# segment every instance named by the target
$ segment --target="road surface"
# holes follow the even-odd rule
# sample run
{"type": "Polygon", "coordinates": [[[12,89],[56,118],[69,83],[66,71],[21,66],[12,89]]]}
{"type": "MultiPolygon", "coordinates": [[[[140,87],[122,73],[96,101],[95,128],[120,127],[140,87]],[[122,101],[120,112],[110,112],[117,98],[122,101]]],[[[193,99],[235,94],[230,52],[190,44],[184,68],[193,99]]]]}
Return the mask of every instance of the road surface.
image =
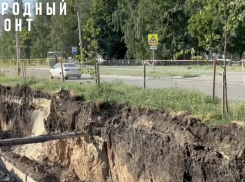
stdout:
{"type": "MultiPolygon", "coordinates": [[[[157,79],[150,79],[150,78],[146,80],[146,87],[151,88],[161,88],[178,87],[192,90],[196,90],[201,91],[209,95],[212,95],[213,81],[213,76],[202,76],[200,77],[195,77],[185,78],[177,77],[157,79]]],[[[228,72],[227,75],[228,95],[228,99],[231,100],[241,101],[245,101],[245,87],[242,73],[234,72],[228,72]]],[[[131,85],[143,86],[143,77],[122,76],[108,75],[101,75],[101,82],[111,82],[117,80],[121,80],[125,83],[131,85]]],[[[43,78],[50,78],[49,72],[47,68],[43,68],[39,71],[34,68],[27,70],[27,75],[43,78]]],[[[217,97],[222,98],[222,75],[218,74],[216,76],[215,92],[217,97]]],[[[74,79],[70,78],[68,81],[74,82],[78,82],[91,80],[89,75],[82,75],[82,79],[74,79]]],[[[11,71],[5,68],[5,74],[9,76],[11,75],[11,71]]],[[[12,70],[12,74],[15,74],[12,70]]]]}

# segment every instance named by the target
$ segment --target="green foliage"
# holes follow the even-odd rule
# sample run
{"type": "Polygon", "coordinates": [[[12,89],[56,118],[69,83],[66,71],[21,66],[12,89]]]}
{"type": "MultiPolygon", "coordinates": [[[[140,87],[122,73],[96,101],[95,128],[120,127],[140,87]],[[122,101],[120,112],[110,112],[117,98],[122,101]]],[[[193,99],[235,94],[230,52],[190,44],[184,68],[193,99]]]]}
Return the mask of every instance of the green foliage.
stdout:
{"type": "Polygon", "coordinates": [[[12,9],[9,9],[8,12],[6,16],[11,20],[11,31],[8,32],[6,31],[5,30],[0,38],[0,53],[1,53],[0,57],[3,58],[12,59],[16,57],[16,41],[15,23],[15,19],[22,19],[23,24],[22,25],[22,32],[19,32],[20,40],[20,44],[21,58],[28,58],[30,54],[29,55],[31,44],[30,46],[29,38],[27,30],[27,24],[26,19],[30,17],[22,17],[22,13],[24,12],[24,8],[22,2],[22,0],[20,0],[20,14],[16,16],[15,17],[12,13],[12,9]]]}
{"type": "Polygon", "coordinates": [[[99,77],[98,72],[99,72],[97,67],[98,65],[97,57],[98,43],[97,38],[100,32],[100,28],[97,28],[95,23],[94,19],[91,18],[86,21],[82,28],[83,30],[84,39],[88,41],[90,43],[87,47],[83,48],[80,50],[82,54],[80,55],[82,56],[78,56],[79,60],[80,60],[84,63],[85,63],[89,62],[94,64],[94,71],[93,71],[90,69],[86,70],[91,74],[92,77],[93,75],[97,84],[98,82],[99,77]]]}
{"type": "MultiPolygon", "coordinates": [[[[155,59],[170,59],[175,58],[180,59],[184,56],[196,56],[201,51],[211,50],[222,53],[224,46],[224,29],[227,21],[228,44],[227,49],[230,54],[239,53],[241,56],[245,50],[245,26],[244,22],[245,18],[245,4],[243,0],[229,1],[231,0],[180,0],[176,1],[168,0],[91,0],[66,0],[67,8],[67,16],[59,16],[59,0],[55,0],[57,6],[56,8],[56,16],[43,14],[42,16],[35,16],[32,26],[32,32],[27,32],[27,24],[24,24],[24,28],[20,35],[20,40],[21,58],[45,58],[48,51],[62,51],[65,57],[71,56],[71,46],[79,46],[78,24],[82,26],[82,38],[83,56],[79,58],[86,62],[95,58],[95,51],[102,55],[104,59],[121,59],[125,58],[150,59],[152,54],[147,43],[147,34],[154,33],[158,34],[159,38],[159,43],[158,48],[155,52],[155,59]],[[100,30],[97,34],[93,36],[93,30],[100,30]],[[194,53],[190,52],[190,48],[196,49],[194,53]],[[80,22],[78,22],[78,13],[80,16],[80,22]]],[[[10,32],[4,32],[0,39],[0,58],[15,58],[15,32],[13,28],[10,32]]],[[[43,3],[43,12],[46,12],[46,3],[54,0],[35,0],[43,3]]],[[[10,8],[8,16],[13,23],[15,18],[10,8]]],[[[24,22],[26,17],[22,17],[24,22]]],[[[23,6],[20,11],[23,12],[23,6]]]]}
{"type": "Polygon", "coordinates": [[[226,22],[227,22],[228,45],[228,49],[230,53],[241,53],[245,51],[245,41],[244,24],[243,22],[245,15],[244,13],[245,5],[242,0],[237,0],[236,2],[225,0],[206,0],[202,1],[198,0],[193,0],[193,4],[201,4],[201,9],[194,14],[192,16],[189,21],[188,29],[192,37],[198,38],[199,46],[204,48],[206,50],[213,49],[221,53],[223,52],[224,43],[225,39],[224,35],[226,22]]]}
{"type": "Polygon", "coordinates": [[[189,36],[187,32],[187,24],[189,17],[189,15],[186,9],[184,0],[177,1],[167,0],[168,1],[152,0],[153,1],[145,0],[132,1],[126,0],[122,0],[118,2],[119,9],[113,13],[113,18],[115,26],[124,33],[124,39],[128,49],[127,56],[142,59],[149,59],[151,55],[147,41],[147,34],[154,33],[158,34],[159,40],[159,44],[158,48],[156,52],[156,59],[172,58],[175,53],[188,48],[189,40],[189,36]]]}
{"type": "Polygon", "coordinates": [[[103,58],[107,60],[116,59],[123,59],[125,56],[127,49],[126,51],[126,46],[122,38],[123,35],[121,31],[118,32],[114,30],[115,28],[112,21],[112,13],[118,8],[117,5],[117,0],[94,0],[94,4],[92,14],[93,19],[95,23],[96,27],[100,29],[100,32],[97,39],[98,41],[98,51],[103,58]]]}
{"type": "Polygon", "coordinates": [[[178,59],[178,57],[186,54],[191,53],[192,56],[195,52],[195,51],[192,47],[192,49],[181,50],[180,52],[175,53],[173,57],[176,59],[178,59]]]}
{"type": "Polygon", "coordinates": [[[88,62],[96,63],[97,59],[96,59],[98,47],[97,37],[99,34],[100,29],[99,28],[95,28],[95,24],[92,18],[90,18],[85,24],[83,27],[84,36],[83,38],[89,42],[91,43],[86,47],[81,49],[82,55],[80,59],[81,60],[85,63],[88,62]]]}
{"type": "Polygon", "coordinates": [[[193,55],[192,60],[202,60],[202,56],[194,56],[193,55]]]}

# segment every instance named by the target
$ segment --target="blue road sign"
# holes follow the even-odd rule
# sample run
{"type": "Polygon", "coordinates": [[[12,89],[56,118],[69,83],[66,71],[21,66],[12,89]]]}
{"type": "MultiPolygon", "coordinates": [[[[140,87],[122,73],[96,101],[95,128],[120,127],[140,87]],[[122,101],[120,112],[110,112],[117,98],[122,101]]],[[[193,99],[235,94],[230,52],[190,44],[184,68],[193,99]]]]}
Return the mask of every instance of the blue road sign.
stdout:
{"type": "Polygon", "coordinates": [[[76,55],[77,53],[77,46],[72,46],[72,54],[76,55]]]}

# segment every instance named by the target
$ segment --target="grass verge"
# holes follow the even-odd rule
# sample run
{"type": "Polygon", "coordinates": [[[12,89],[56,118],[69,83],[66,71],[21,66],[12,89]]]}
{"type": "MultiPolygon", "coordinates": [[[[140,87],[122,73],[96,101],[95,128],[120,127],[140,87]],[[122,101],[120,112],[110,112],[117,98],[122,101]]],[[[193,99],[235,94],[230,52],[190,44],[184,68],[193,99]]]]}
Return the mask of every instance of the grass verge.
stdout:
{"type": "Polygon", "coordinates": [[[0,77],[0,84],[6,85],[13,86],[17,84],[30,86],[33,90],[42,90],[43,92],[52,93],[62,87],[63,89],[71,90],[76,94],[85,96],[87,102],[93,101],[97,101],[115,103],[124,103],[128,104],[133,107],[140,107],[145,106],[145,107],[161,109],[167,108],[173,111],[190,111],[194,116],[198,117],[204,121],[214,124],[223,124],[227,123],[231,121],[245,121],[245,103],[239,102],[233,102],[229,104],[230,115],[227,119],[222,119],[221,101],[217,97],[214,101],[210,96],[197,91],[191,91],[183,89],[177,87],[165,89],[144,89],[140,87],[126,85],[119,81],[112,82],[108,83],[107,82],[103,82],[100,89],[94,84],[85,82],[81,83],[67,82],[62,83],[60,80],[39,80],[35,78],[31,78],[25,82],[20,78],[0,77]]]}
{"type": "MultiPolygon", "coordinates": [[[[152,66],[148,66],[147,64],[146,69],[146,75],[149,77],[158,78],[167,77],[180,76],[184,78],[191,77],[197,77],[203,75],[212,75],[213,73],[213,66],[211,65],[204,65],[176,66],[156,66],[154,72],[154,67],[152,66]]],[[[143,74],[143,66],[100,66],[100,73],[101,75],[105,75],[132,76],[142,76],[143,74]]],[[[241,72],[242,70],[241,66],[237,65],[233,65],[233,66],[228,67],[227,71],[230,72],[241,72]]],[[[222,67],[218,66],[216,70],[218,72],[222,72],[222,67]]]]}

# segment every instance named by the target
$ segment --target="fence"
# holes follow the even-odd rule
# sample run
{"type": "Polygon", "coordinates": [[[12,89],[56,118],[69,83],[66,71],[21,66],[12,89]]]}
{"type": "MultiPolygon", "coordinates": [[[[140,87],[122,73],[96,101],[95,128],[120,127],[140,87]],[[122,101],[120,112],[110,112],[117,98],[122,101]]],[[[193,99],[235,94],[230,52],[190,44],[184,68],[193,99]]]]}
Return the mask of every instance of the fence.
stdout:
{"type": "MultiPolygon", "coordinates": [[[[49,68],[49,61],[46,59],[21,59],[19,63],[19,67],[21,75],[27,77],[25,78],[29,78],[33,76],[40,78],[38,79],[42,78],[42,71],[45,70],[47,71],[49,68]]],[[[18,66],[16,60],[6,59],[2,60],[0,60],[0,72],[2,75],[9,76],[17,76],[18,74],[18,66]]]]}
{"type": "Polygon", "coordinates": [[[101,63],[101,65],[110,66],[137,66],[141,65],[141,61],[143,60],[133,59],[119,59],[115,60],[108,60],[101,63]]]}

